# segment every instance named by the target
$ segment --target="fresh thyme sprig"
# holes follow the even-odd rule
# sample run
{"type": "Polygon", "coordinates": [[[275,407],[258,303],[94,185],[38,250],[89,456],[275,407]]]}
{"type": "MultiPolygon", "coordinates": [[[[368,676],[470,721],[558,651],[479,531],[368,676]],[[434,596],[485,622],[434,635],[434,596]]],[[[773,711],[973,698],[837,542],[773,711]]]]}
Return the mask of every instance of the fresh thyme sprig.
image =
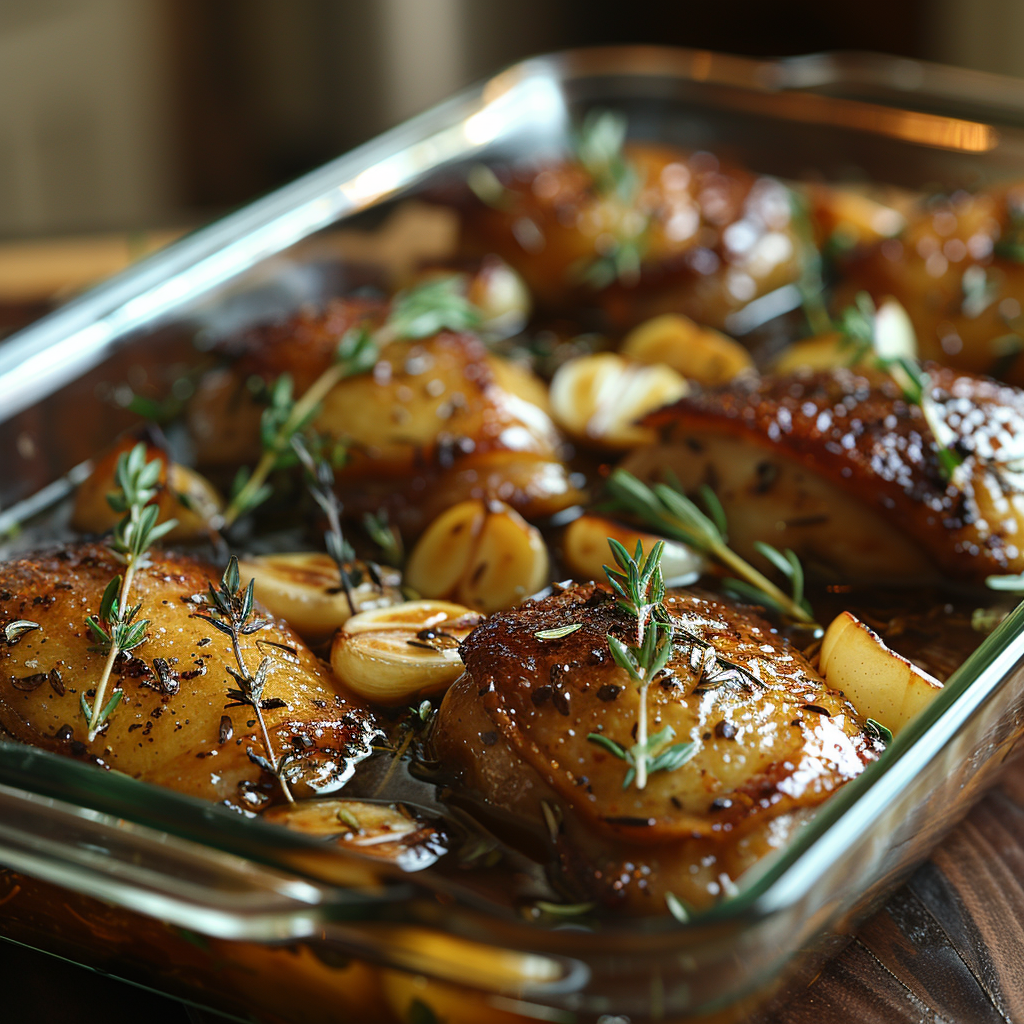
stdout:
{"type": "Polygon", "coordinates": [[[83,693],[80,704],[88,723],[88,741],[92,742],[120,701],[123,694],[119,690],[107,701],[106,695],[114,665],[119,655],[143,644],[150,621],[137,618],[142,604],[129,605],[129,596],[137,570],[146,564],[148,548],[178,524],[172,519],[158,525],[159,507],[151,502],[157,495],[161,464],[159,459],[147,460],[147,446],[141,441],[129,451],[120,453],[115,470],[116,490],[106,496],[113,511],[125,514],[115,528],[108,544],[114,554],[125,566],[125,572],[110,581],[104,591],[98,616],[90,615],[84,620],[95,644],[89,649],[108,655],[91,706],[83,693]]]}
{"type": "Polygon", "coordinates": [[[372,542],[381,550],[384,564],[399,569],[403,568],[405,560],[405,551],[402,536],[396,527],[390,524],[387,509],[382,509],[376,513],[365,513],[363,520],[364,527],[372,542]]]}
{"type": "Polygon", "coordinates": [[[955,447],[955,435],[939,414],[937,404],[931,396],[932,384],[930,376],[907,351],[908,347],[897,339],[895,343],[879,337],[878,326],[878,311],[867,292],[859,292],[855,299],[855,304],[842,312],[837,323],[845,345],[850,351],[848,364],[852,366],[867,361],[883,372],[887,373],[901,390],[904,399],[908,404],[918,406],[935,442],[940,473],[945,481],[951,481],[957,468],[963,461],[963,456],[955,447]]]}
{"type": "Polygon", "coordinates": [[[617,280],[633,283],[639,276],[643,257],[646,251],[651,218],[637,207],[643,182],[635,166],[624,154],[627,124],[624,114],[607,110],[595,110],[588,113],[574,139],[575,157],[590,176],[597,195],[613,202],[619,207],[619,226],[611,236],[611,242],[596,258],[587,260],[572,269],[575,275],[596,288],[603,288],[617,280]]]}
{"type": "Polygon", "coordinates": [[[338,568],[340,582],[346,596],[351,614],[355,615],[358,610],[353,590],[359,581],[352,570],[356,552],[344,536],[341,525],[342,506],[334,491],[334,472],[331,463],[320,453],[312,455],[301,435],[294,435],[290,442],[305,471],[307,489],[327,518],[328,527],[324,535],[325,549],[338,568]]]}
{"type": "Polygon", "coordinates": [[[635,743],[627,749],[601,733],[590,733],[588,739],[627,763],[629,767],[623,783],[624,790],[635,781],[637,789],[643,790],[652,772],[677,769],[694,753],[695,745],[686,743],[669,746],[675,734],[670,725],[649,737],[646,700],[649,685],[665,668],[673,651],[671,619],[664,605],[665,588],[660,564],[665,542],[657,542],[645,559],[642,545],[639,541],[632,557],[622,543],[610,538],[608,542],[618,569],[604,568],[618,604],[635,622],[635,643],[626,643],[610,633],[605,637],[615,663],[627,672],[637,688],[639,700],[635,743]]]}
{"type": "Polygon", "coordinates": [[[292,438],[306,428],[315,417],[324,398],[341,380],[369,372],[377,362],[381,350],[392,341],[428,338],[442,330],[461,331],[471,330],[480,323],[480,314],[464,294],[464,280],[459,274],[435,279],[395,295],[387,321],[373,332],[365,325],[350,328],[340,339],[332,362],[299,398],[293,398],[291,377],[283,373],[270,389],[270,402],[261,419],[262,456],[252,473],[243,467],[236,478],[230,502],[222,517],[221,526],[227,529],[242,515],[252,511],[269,496],[268,477],[290,453],[292,438]]]}
{"type": "Polygon", "coordinates": [[[815,241],[813,227],[806,197],[791,188],[789,192],[790,200],[791,223],[796,242],[800,271],[797,287],[800,293],[802,307],[812,335],[825,334],[833,328],[824,299],[825,290],[822,255],[815,241]]]}
{"type": "Polygon", "coordinates": [[[725,581],[729,587],[794,620],[812,626],[816,624],[803,590],[803,573],[796,555],[792,551],[780,552],[766,543],[758,548],[790,581],[793,593],[789,596],[728,546],[724,511],[710,488],[704,488],[701,493],[711,515],[706,514],[678,488],[662,483],[649,487],[627,471],[620,468],[613,471],[607,482],[608,491],[617,504],[662,535],[677,539],[715,559],[735,573],[738,579],[725,581]]]}
{"type": "Polygon", "coordinates": [[[275,754],[263,712],[286,705],[280,698],[263,698],[270,661],[269,656],[263,656],[254,673],[250,670],[241,651],[240,638],[260,631],[270,623],[254,616],[254,579],[242,590],[237,557],[231,556],[218,588],[210,584],[206,601],[207,613],[196,613],[230,639],[237,667],[228,666],[227,670],[237,685],[226,692],[231,701],[224,708],[245,706],[252,709],[260,728],[265,757],[248,748],[247,753],[252,762],[276,777],[289,804],[295,802],[286,778],[289,755],[283,754],[279,757],[275,754]]]}

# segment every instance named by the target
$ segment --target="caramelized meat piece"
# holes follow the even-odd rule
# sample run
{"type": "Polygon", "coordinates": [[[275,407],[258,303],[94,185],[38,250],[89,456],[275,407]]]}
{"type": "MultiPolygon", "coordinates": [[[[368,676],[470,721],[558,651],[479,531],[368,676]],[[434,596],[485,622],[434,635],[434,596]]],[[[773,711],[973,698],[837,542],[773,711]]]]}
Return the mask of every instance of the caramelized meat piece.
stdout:
{"type": "Polygon", "coordinates": [[[1024,392],[934,365],[929,370],[937,412],[952,432],[963,461],[948,481],[941,472],[934,440],[919,406],[907,403],[895,383],[883,375],[837,370],[736,382],[723,388],[688,397],[650,416],[646,422],[661,431],[662,442],[634,452],[623,466],[648,481],[673,471],[688,492],[707,482],[716,490],[729,520],[730,545],[745,557],[757,560],[756,540],[791,548],[802,558],[844,578],[872,582],[908,582],[941,574],[976,583],[991,573],[1016,573],[1024,570],[1024,392]]]}
{"type": "Polygon", "coordinates": [[[964,370],[992,375],[1024,386],[1024,369],[1021,310],[1024,303],[1024,186],[1017,184],[974,195],[960,192],[948,197],[931,198],[919,207],[900,238],[883,240],[842,267],[844,280],[837,305],[851,301],[858,291],[867,290],[877,302],[892,295],[905,307],[913,323],[922,356],[964,370]]]}
{"type": "Polygon", "coordinates": [[[779,182],[722,164],[710,153],[687,154],[665,146],[629,145],[624,153],[640,183],[634,202],[625,201],[617,191],[599,188],[591,174],[575,161],[553,162],[503,173],[503,200],[494,207],[478,204],[465,214],[464,243],[468,250],[497,253],[520,272],[541,304],[564,309],[594,296],[593,285],[600,287],[599,301],[617,327],[626,327],[663,312],[682,312],[701,323],[723,328],[727,316],[758,296],[794,280],[798,273],[797,251],[792,232],[788,191],[779,182]],[[594,275],[602,258],[610,267],[623,240],[633,239],[640,253],[639,272],[609,271],[607,281],[594,275]]]}
{"type": "Polygon", "coordinates": [[[635,912],[663,913],[667,891],[697,906],[707,906],[761,856],[784,843],[808,813],[876,757],[875,743],[863,735],[855,710],[838,694],[828,690],[806,660],[758,616],[691,593],[672,592],[665,601],[675,628],[673,653],[667,667],[649,686],[648,711],[650,733],[672,726],[675,742],[693,742],[693,754],[681,767],[652,773],[644,790],[623,785],[627,764],[587,737],[596,732],[628,749],[634,743],[639,701],[637,689],[611,656],[605,634],[632,641],[635,624],[606,590],[589,583],[487,619],[461,646],[466,672],[445,696],[434,735],[441,762],[460,771],[459,786],[485,803],[487,811],[552,843],[578,893],[635,912]],[[558,639],[544,639],[536,633],[573,624],[581,627],[558,639]]]}
{"type": "MultiPolygon", "coordinates": [[[[475,336],[445,332],[421,342],[396,341],[384,348],[373,372],[343,380],[325,398],[313,428],[349,445],[350,461],[336,473],[340,495],[352,515],[387,507],[393,521],[411,533],[419,531],[445,508],[467,498],[500,499],[526,516],[543,517],[576,503],[580,498],[562,461],[562,443],[547,411],[544,385],[526,371],[489,353],[475,336]]],[[[228,464],[253,461],[258,455],[260,405],[246,383],[254,377],[270,382],[286,371],[292,373],[298,395],[329,365],[339,338],[351,326],[365,320],[372,328],[382,315],[382,307],[368,311],[366,304],[337,300],[321,314],[302,314],[290,322],[254,331],[233,368],[207,381],[191,414],[192,429],[199,445],[199,462],[228,464]]]]}
{"type": "MultiPolygon", "coordinates": [[[[106,656],[95,649],[84,619],[98,613],[105,585],[124,569],[102,545],[80,545],[28,556],[0,566],[0,615],[4,621],[28,618],[40,627],[0,647],[0,725],[17,740],[63,754],[85,758],[147,781],[242,808],[259,809],[278,790],[247,753],[264,754],[260,733],[251,707],[232,707],[226,691],[236,687],[227,667],[236,667],[229,638],[198,616],[199,602],[216,575],[213,569],[186,558],[158,552],[135,576],[130,600],[143,604],[139,617],[151,620],[145,643],[117,660],[111,682],[124,696],[95,740],[89,744],[80,697],[90,697],[102,671],[106,656]]],[[[328,791],[344,783],[357,761],[369,754],[377,731],[367,710],[355,699],[344,694],[330,672],[281,621],[273,621],[265,628],[240,640],[244,658],[253,671],[265,655],[269,660],[263,711],[276,754],[293,754],[297,792],[328,791]]]]}

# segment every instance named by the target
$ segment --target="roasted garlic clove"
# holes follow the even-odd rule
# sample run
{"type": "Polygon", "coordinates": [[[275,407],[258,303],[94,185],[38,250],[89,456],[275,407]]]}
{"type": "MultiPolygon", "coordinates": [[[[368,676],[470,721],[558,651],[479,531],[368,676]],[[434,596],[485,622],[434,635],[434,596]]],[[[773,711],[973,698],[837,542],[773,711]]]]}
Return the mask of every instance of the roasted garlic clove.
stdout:
{"type": "Polygon", "coordinates": [[[861,714],[874,720],[896,734],[942,690],[941,682],[886,646],[881,638],[849,612],[844,612],[831,623],[824,636],[820,654],[820,671],[827,685],[832,689],[841,691],[861,714]]]}
{"type": "Polygon", "coordinates": [[[297,552],[257,556],[240,560],[239,567],[243,584],[255,579],[254,595],[269,611],[283,618],[310,644],[324,641],[353,614],[353,604],[356,612],[393,605],[405,600],[400,590],[401,576],[396,569],[380,567],[379,586],[366,567],[357,564],[352,567],[359,580],[351,589],[352,602],[342,586],[337,565],[329,555],[319,552],[297,552]]]}
{"type": "Polygon", "coordinates": [[[346,799],[302,800],[290,805],[282,804],[268,809],[263,815],[263,819],[311,836],[334,839],[340,845],[372,857],[397,863],[405,870],[419,870],[434,862],[443,850],[443,840],[435,828],[413,816],[403,805],[346,799]]]}
{"type": "Polygon", "coordinates": [[[499,257],[491,255],[485,257],[479,270],[471,277],[466,296],[481,313],[480,331],[490,338],[499,339],[509,337],[521,331],[529,319],[532,309],[532,299],[525,281],[511,266],[499,257]]]}
{"type": "Polygon", "coordinates": [[[664,364],[646,365],[630,361],[615,353],[600,353],[570,361],[558,369],[551,383],[550,400],[553,419],[573,438],[605,448],[626,449],[657,440],[654,432],[635,423],[646,414],[680,398],[688,392],[687,382],[672,368],[664,364]]]}
{"type": "Polygon", "coordinates": [[[704,566],[704,561],[697,552],[680,542],[636,530],[604,517],[588,514],[579,517],[568,526],[563,536],[563,559],[577,581],[605,580],[604,565],[615,565],[609,548],[608,539],[612,538],[623,544],[631,554],[639,540],[646,555],[660,539],[665,545],[661,561],[662,573],[667,584],[677,586],[690,584],[699,576],[704,566]]]}
{"type": "MultiPolygon", "coordinates": [[[[196,471],[172,461],[156,435],[146,431],[147,461],[159,460],[161,466],[157,495],[154,500],[160,510],[158,522],[162,523],[174,518],[178,523],[166,536],[165,542],[189,540],[209,535],[212,521],[222,510],[223,502],[215,488],[196,471]]],[[[93,471],[76,492],[72,521],[73,528],[82,532],[100,534],[112,529],[123,517],[123,513],[114,512],[106,497],[116,489],[115,473],[119,456],[130,451],[139,441],[140,437],[130,434],[125,436],[98,460],[93,471]]]]}
{"type": "Polygon", "coordinates": [[[858,344],[839,332],[831,332],[798,341],[786,347],[774,360],[771,369],[774,374],[782,375],[802,370],[825,370],[853,366],[869,368],[875,366],[879,358],[890,360],[905,358],[915,360],[919,357],[914,328],[904,307],[896,299],[888,298],[879,305],[872,318],[872,344],[865,350],[858,350],[858,344]]]}
{"type": "Polygon", "coordinates": [[[483,617],[466,606],[435,600],[420,600],[364,612],[350,618],[335,636],[331,652],[331,663],[338,678],[357,694],[379,704],[403,704],[447,688],[463,672],[458,646],[483,617]]]}
{"type": "Polygon", "coordinates": [[[424,597],[455,599],[472,608],[486,612],[511,608],[541,588],[547,580],[549,562],[547,550],[540,532],[512,509],[500,503],[471,500],[457,504],[435,519],[420,538],[408,561],[406,575],[407,584],[424,597]]]}
{"type": "Polygon", "coordinates": [[[651,319],[640,325],[628,334],[621,348],[622,355],[644,364],[665,364],[688,379],[706,386],[722,384],[753,368],[753,361],[748,351],[740,344],[718,331],[699,325],[687,317],[674,314],[665,314],[651,319]]]}

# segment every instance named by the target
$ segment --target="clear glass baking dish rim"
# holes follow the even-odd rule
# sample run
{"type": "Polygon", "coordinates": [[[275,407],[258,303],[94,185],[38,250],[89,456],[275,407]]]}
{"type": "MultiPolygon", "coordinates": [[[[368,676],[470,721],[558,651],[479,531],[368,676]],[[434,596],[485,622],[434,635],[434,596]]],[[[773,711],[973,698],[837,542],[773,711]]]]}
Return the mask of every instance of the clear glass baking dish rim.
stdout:
{"type": "MultiPolygon", "coordinates": [[[[177,243],[9,339],[0,348],[0,407],[10,416],[38,398],[40,365],[31,361],[43,355],[49,374],[61,351],[79,345],[94,365],[123,334],[198,292],[204,292],[312,232],[397,194],[452,157],[430,142],[464,128],[472,117],[488,110],[526,81],[568,81],[598,76],[656,76],[769,93],[802,86],[868,81],[908,97],[930,83],[940,95],[960,74],[957,70],[919,64],[920,75],[907,77],[907,61],[875,55],[821,55],[765,61],[657,47],[624,47],[574,51],[530,59],[455,97],[317,171],[177,243]],[[414,158],[376,194],[359,196],[351,186],[365,172],[418,146],[427,148],[434,162],[414,158]]],[[[738,894],[699,916],[698,924],[746,924],[795,904],[853,837],[884,811],[958,732],[974,710],[995,694],[1024,656],[1024,606],[1012,614],[957,671],[936,701],[893,742],[883,759],[832,797],[786,848],[768,860],[738,894]]],[[[973,74],[974,99],[1005,110],[1007,94],[1020,95],[1019,83],[994,76],[973,74]]],[[[253,851],[262,831],[269,841],[278,830],[261,822],[249,824],[256,844],[214,843],[218,847],[290,872],[295,864],[253,851]]],[[[34,780],[17,769],[14,749],[0,753],[0,781],[32,793],[34,780]]],[[[165,820],[162,828],[184,839],[196,840],[196,829],[165,820]]],[[[185,810],[193,802],[168,792],[159,803],[185,810]]],[[[523,923],[529,945],[536,946],[544,932],[523,923]]],[[[131,819],[130,807],[115,799],[112,812],[131,819]]],[[[105,811],[102,792],[86,802],[97,810],[105,811]]],[[[650,928],[671,932],[687,927],[655,922],[650,928]]],[[[72,359],[72,378],[83,363],[72,359]]],[[[1008,105],[1024,114],[1024,101],[1008,105]]]]}

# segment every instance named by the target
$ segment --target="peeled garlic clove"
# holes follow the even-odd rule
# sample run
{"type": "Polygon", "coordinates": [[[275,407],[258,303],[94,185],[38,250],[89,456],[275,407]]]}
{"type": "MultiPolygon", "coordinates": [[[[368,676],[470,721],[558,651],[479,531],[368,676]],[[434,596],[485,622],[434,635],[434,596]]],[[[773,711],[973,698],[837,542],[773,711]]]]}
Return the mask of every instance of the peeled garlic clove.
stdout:
{"type": "Polygon", "coordinates": [[[272,807],[262,814],[264,819],[314,837],[335,839],[340,845],[367,855],[397,863],[406,870],[419,870],[436,861],[443,848],[440,838],[434,828],[418,820],[404,806],[346,799],[301,800],[294,804],[272,807]]]}
{"type": "Polygon", "coordinates": [[[701,326],[683,315],[665,314],[651,319],[635,328],[625,339],[620,351],[624,356],[645,364],[666,364],[688,379],[706,386],[713,386],[724,383],[753,368],[753,361],[748,351],[739,343],[715,330],[701,326]]]}
{"type": "Polygon", "coordinates": [[[487,511],[484,502],[473,500],[462,502],[450,507],[433,521],[422,535],[408,558],[406,566],[406,582],[414,591],[426,597],[442,597],[454,594],[472,558],[487,511]]]}
{"type": "Polygon", "coordinates": [[[408,561],[406,579],[410,587],[427,597],[452,597],[477,610],[489,612],[512,607],[542,587],[547,580],[549,564],[547,550],[540,532],[512,509],[500,503],[472,500],[457,504],[438,517],[421,536],[408,561]]]}
{"type": "Polygon", "coordinates": [[[649,553],[658,540],[665,542],[661,563],[664,580],[670,585],[689,585],[703,572],[704,562],[700,554],[683,543],[630,528],[612,520],[593,515],[584,515],[571,522],[563,536],[563,559],[577,580],[605,580],[604,565],[615,565],[608,543],[609,538],[617,540],[632,554],[639,540],[645,553],[649,553]]]}
{"type": "Polygon", "coordinates": [[[640,365],[613,353],[600,353],[570,361],[558,369],[551,383],[550,399],[553,418],[568,433],[576,439],[611,448],[625,449],[657,440],[654,432],[635,423],[646,414],[679,399],[689,391],[686,382],[675,370],[665,365],[640,365]]]}
{"type": "Polygon", "coordinates": [[[485,258],[479,271],[470,279],[466,298],[480,311],[480,331],[492,339],[499,339],[509,337],[521,331],[529,319],[532,308],[532,299],[525,281],[512,267],[499,257],[491,255],[485,258]]]}
{"type": "MultiPolygon", "coordinates": [[[[300,552],[259,556],[238,561],[243,586],[251,579],[255,580],[254,595],[269,611],[283,618],[309,643],[318,643],[330,637],[336,629],[349,619],[352,613],[347,595],[342,588],[337,564],[327,554],[319,552],[300,552]]],[[[366,570],[362,570],[362,580],[351,591],[357,611],[383,607],[401,602],[403,597],[399,589],[401,576],[395,569],[381,568],[381,588],[376,585],[366,570]]]]}
{"type": "Polygon", "coordinates": [[[458,645],[481,620],[481,616],[467,607],[446,602],[423,600],[360,613],[350,619],[336,634],[331,652],[331,664],[338,678],[357,694],[379,704],[402,704],[445,689],[463,672],[458,645]]]}

